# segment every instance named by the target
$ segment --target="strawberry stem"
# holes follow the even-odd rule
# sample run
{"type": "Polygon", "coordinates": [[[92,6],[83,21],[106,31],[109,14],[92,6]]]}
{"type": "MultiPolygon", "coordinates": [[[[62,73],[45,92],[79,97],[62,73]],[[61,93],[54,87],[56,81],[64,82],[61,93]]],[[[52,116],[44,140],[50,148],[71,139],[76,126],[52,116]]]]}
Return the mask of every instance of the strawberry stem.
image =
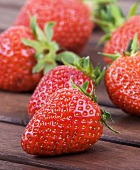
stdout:
{"type": "MultiPolygon", "coordinates": [[[[92,89],[90,94],[86,92],[87,86],[88,86],[88,82],[84,82],[82,86],[80,87],[81,86],[76,86],[72,80],[73,79],[70,79],[70,83],[72,87],[77,89],[92,100],[93,102],[98,103],[97,98],[95,91],[95,89],[92,89]]],[[[119,134],[119,132],[115,130],[106,123],[108,122],[106,122],[108,119],[112,121],[113,122],[112,118],[109,112],[105,111],[104,111],[101,109],[100,108],[101,114],[101,120],[102,122],[107,128],[116,133],[119,134]]]]}
{"type": "Polygon", "coordinates": [[[87,86],[88,86],[88,82],[84,82],[82,86],[80,88],[79,84],[78,86],[75,85],[71,78],[70,79],[70,83],[72,87],[72,88],[76,88],[77,89],[85,95],[89,97],[89,98],[93,100],[93,98],[91,94],[93,94],[93,90],[92,89],[90,94],[86,92],[87,86]]]}
{"type": "Polygon", "coordinates": [[[112,118],[109,112],[105,111],[104,112],[101,108],[101,120],[104,125],[109,129],[114,132],[118,134],[119,134],[121,133],[115,130],[111,127],[108,125],[106,121],[109,119],[110,120],[113,122],[114,122],[112,119],[112,118]]]}

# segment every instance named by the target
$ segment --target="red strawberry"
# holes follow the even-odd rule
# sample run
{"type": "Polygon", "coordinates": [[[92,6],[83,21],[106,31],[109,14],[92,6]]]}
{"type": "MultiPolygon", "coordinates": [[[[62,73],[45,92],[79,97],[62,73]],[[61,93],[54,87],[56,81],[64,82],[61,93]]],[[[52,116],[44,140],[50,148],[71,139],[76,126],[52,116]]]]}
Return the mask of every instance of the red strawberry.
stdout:
{"type": "MultiPolygon", "coordinates": [[[[131,39],[134,37],[135,33],[138,33],[138,39],[140,43],[140,15],[137,15],[132,17],[125,22],[122,26],[112,33],[110,40],[106,43],[104,47],[103,52],[104,53],[112,54],[116,52],[123,54],[123,51],[126,50],[128,43],[130,40],[131,39]]],[[[111,61],[112,60],[108,59],[106,57],[104,58],[107,63],[110,63],[111,61]]]]}
{"type": "MultiPolygon", "coordinates": [[[[73,51],[79,53],[84,47],[92,31],[93,27],[92,16],[92,11],[94,11],[90,9],[93,4],[99,4],[99,2],[93,2],[90,0],[88,3],[87,0],[34,0],[28,0],[25,5],[22,9],[20,13],[15,22],[15,25],[22,25],[30,27],[29,26],[29,15],[33,16],[36,15],[37,17],[37,21],[40,27],[42,28],[44,27],[44,23],[51,21],[55,22],[56,24],[54,28],[54,35],[53,39],[60,44],[60,45],[68,50],[73,51]],[[86,4],[82,2],[85,1],[86,4]]],[[[106,2],[111,1],[113,0],[106,0],[106,2]]]]}
{"type": "Polygon", "coordinates": [[[26,2],[26,3],[15,22],[15,25],[22,25],[30,27],[29,26],[29,15],[33,16],[36,15],[37,17],[37,21],[40,27],[43,28],[45,23],[49,21],[52,21],[56,23],[55,27],[54,28],[54,35],[53,39],[58,42],[61,46],[78,53],[82,50],[86,43],[92,31],[93,27],[93,22],[92,22],[89,8],[81,2],[81,0],[51,0],[30,0],[26,2]]]}
{"type": "Polygon", "coordinates": [[[34,90],[40,80],[42,76],[42,72],[44,69],[44,73],[57,66],[56,60],[57,61],[61,61],[62,55],[67,61],[68,59],[71,63],[71,57],[75,57],[78,58],[78,56],[73,53],[67,52],[61,52],[57,53],[60,49],[57,43],[51,40],[53,34],[52,29],[53,23],[47,23],[45,26],[45,30],[43,33],[41,30],[36,23],[36,22],[35,18],[32,18],[31,21],[32,29],[32,33],[29,28],[22,26],[14,26],[10,28],[4,32],[0,35],[0,59],[1,57],[0,64],[0,89],[19,92],[20,91],[27,91],[34,90]]]}
{"type": "MultiPolygon", "coordinates": [[[[107,9],[104,15],[108,15],[106,17],[102,16],[101,15],[102,20],[101,21],[97,21],[100,25],[106,34],[101,40],[101,42],[105,40],[107,40],[103,49],[103,53],[109,54],[118,53],[123,54],[123,51],[126,50],[128,44],[131,39],[133,39],[133,38],[136,32],[138,35],[138,39],[140,43],[140,15],[135,15],[136,10],[139,4],[137,3],[135,3],[130,10],[129,14],[126,18],[118,5],[108,5],[108,12],[107,9]]],[[[108,63],[112,62],[112,60],[108,58],[104,57],[104,60],[108,63]]]]}
{"type": "Polygon", "coordinates": [[[30,99],[28,107],[28,113],[31,118],[34,114],[36,112],[47,102],[48,98],[52,93],[61,88],[65,88],[63,87],[69,88],[70,86],[70,78],[72,78],[75,84],[78,85],[82,85],[85,81],[89,82],[88,89],[87,87],[87,92],[89,92],[93,89],[95,89],[95,86],[98,85],[104,74],[105,71],[104,68],[101,74],[99,67],[98,66],[94,69],[93,70],[92,66],[89,61],[89,57],[81,59],[76,65],[78,67],[68,66],[59,66],[53,69],[46,74],[44,76],[35,90],[33,94],[30,99]],[[80,66],[79,64],[80,62],[80,66]]]}
{"type": "Polygon", "coordinates": [[[47,102],[33,117],[30,121],[25,130],[22,136],[21,143],[22,148],[26,153],[36,155],[57,155],[67,153],[71,153],[83,151],[85,150],[95,143],[100,137],[102,133],[103,129],[102,122],[104,123],[107,117],[106,113],[102,113],[97,103],[93,102],[90,98],[86,96],[77,89],[69,88],[63,88],[58,90],[52,94],[47,102]]]}
{"type": "Polygon", "coordinates": [[[136,47],[133,51],[134,43],[137,41],[133,41],[133,45],[131,48],[131,53],[128,52],[123,54],[110,65],[105,74],[105,84],[110,98],[115,105],[119,107],[124,111],[130,114],[136,115],[140,116],[140,54],[139,50],[137,53],[136,49],[138,49],[136,47]]]}
{"type": "Polygon", "coordinates": [[[15,26],[10,28],[4,32],[0,35],[0,89],[12,91],[27,91],[32,90],[35,88],[39,81],[42,76],[42,73],[40,73],[32,74],[32,70],[33,66],[37,63],[34,57],[35,51],[31,48],[26,46],[21,42],[21,38],[34,39],[33,35],[29,29],[23,26],[15,26]]]}

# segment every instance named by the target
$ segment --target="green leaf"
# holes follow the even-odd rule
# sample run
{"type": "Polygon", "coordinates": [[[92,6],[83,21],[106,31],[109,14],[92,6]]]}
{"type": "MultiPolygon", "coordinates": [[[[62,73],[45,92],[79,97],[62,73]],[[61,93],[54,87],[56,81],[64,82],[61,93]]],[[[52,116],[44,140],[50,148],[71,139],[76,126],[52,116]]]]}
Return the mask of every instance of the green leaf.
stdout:
{"type": "Polygon", "coordinates": [[[134,3],[130,9],[128,14],[127,19],[135,15],[136,13],[136,11],[139,5],[139,2],[135,2],[137,3],[134,3]]]}
{"type": "Polygon", "coordinates": [[[103,78],[105,74],[106,70],[106,67],[105,66],[102,70],[102,73],[100,70],[100,74],[98,70],[98,76],[97,73],[95,71],[96,76],[95,81],[96,86],[98,86],[103,78]]]}
{"type": "Polygon", "coordinates": [[[99,11],[97,16],[93,17],[94,22],[106,33],[109,34],[113,32],[124,23],[126,19],[123,13],[123,12],[118,4],[111,3],[103,6],[105,7],[103,9],[102,7],[99,11]]]}
{"type": "Polygon", "coordinates": [[[36,36],[36,30],[35,29],[36,25],[36,21],[37,17],[35,16],[31,17],[30,15],[30,25],[32,32],[36,39],[37,34],[36,36]]]}
{"type": "Polygon", "coordinates": [[[95,97],[93,97],[93,101],[96,103],[98,103],[98,100],[95,92],[95,88],[93,91],[93,94],[91,94],[95,97]]]}
{"type": "Polygon", "coordinates": [[[22,42],[24,45],[32,47],[34,50],[35,48],[35,53],[34,57],[36,58],[37,64],[33,67],[32,72],[34,73],[42,71],[44,68],[44,73],[45,73],[52,68],[56,67],[57,66],[56,61],[56,57],[57,53],[60,49],[59,45],[55,41],[51,41],[53,36],[53,30],[52,28],[54,24],[55,23],[51,22],[47,23],[44,28],[44,33],[42,30],[38,25],[37,22],[37,17],[35,16],[30,18],[30,23],[32,31],[36,40],[32,40],[24,39],[23,37],[22,42]]]}
{"type": "Polygon", "coordinates": [[[139,49],[138,44],[138,34],[137,32],[134,36],[131,46],[131,54],[135,54],[138,50],[139,49]]]}
{"type": "Polygon", "coordinates": [[[38,52],[36,52],[35,55],[35,57],[37,61],[41,59],[43,59],[44,55],[42,53],[38,52]]]}
{"type": "Polygon", "coordinates": [[[84,57],[83,64],[84,69],[85,68],[89,68],[90,64],[90,59],[88,55],[85,59],[84,57]]]}
{"type": "Polygon", "coordinates": [[[106,118],[107,121],[108,119],[112,121],[113,122],[114,122],[112,118],[110,113],[106,111],[104,111],[106,118]]]}
{"type": "Polygon", "coordinates": [[[105,34],[105,35],[101,37],[98,43],[98,45],[100,45],[104,43],[106,41],[110,39],[111,35],[110,32],[109,34],[105,34]]]}
{"type": "Polygon", "coordinates": [[[36,38],[37,38],[36,31],[36,27],[35,29],[36,25],[36,21],[37,17],[35,16],[31,17],[30,18],[30,26],[32,30],[32,32],[35,37],[36,38]]]}
{"type": "Polygon", "coordinates": [[[100,71],[100,65],[99,64],[95,67],[94,72],[95,77],[98,77],[99,76],[101,72],[100,71]]]}
{"type": "Polygon", "coordinates": [[[83,66],[81,67],[83,67],[83,71],[86,72],[87,75],[91,77],[92,76],[94,75],[92,75],[93,69],[91,62],[90,64],[90,60],[89,56],[88,56],[84,58],[83,62],[83,66]]]}
{"type": "Polygon", "coordinates": [[[81,59],[79,55],[78,57],[78,55],[74,53],[69,51],[64,51],[66,52],[62,52],[56,55],[56,61],[61,62],[67,65],[72,65],[70,64],[74,65],[74,61],[76,60],[80,60],[81,59]]]}
{"type": "Polygon", "coordinates": [[[120,53],[110,54],[98,52],[98,54],[100,54],[112,60],[113,61],[114,61],[122,55],[120,53]]]}
{"type": "Polygon", "coordinates": [[[46,24],[45,23],[44,30],[44,31],[46,35],[48,41],[50,42],[52,40],[53,36],[53,27],[55,23],[54,22],[50,22],[46,24]]]}
{"type": "Polygon", "coordinates": [[[139,49],[138,42],[138,34],[137,33],[135,34],[133,39],[130,39],[130,40],[127,47],[126,51],[124,51],[124,55],[131,56],[136,53],[139,49]]]}
{"type": "Polygon", "coordinates": [[[72,77],[70,77],[70,84],[72,88],[80,89],[74,84],[74,83],[72,79],[72,77]]]}
{"type": "Polygon", "coordinates": [[[114,20],[114,23],[115,27],[119,27],[123,22],[124,24],[125,19],[122,15],[122,13],[121,11],[120,13],[121,9],[117,4],[117,6],[113,4],[111,5],[110,6],[110,12],[114,20]]]}
{"type": "Polygon", "coordinates": [[[108,125],[106,121],[109,119],[109,120],[113,121],[109,112],[105,111],[104,112],[101,108],[101,120],[104,125],[109,129],[114,132],[118,134],[119,134],[121,133],[115,130],[111,127],[108,125]]]}
{"type": "Polygon", "coordinates": [[[76,86],[73,81],[71,77],[70,79],[70,83],[72,88],[76,88],[77,89],[81,92],[92,100],[93,100],[93,98],[90,94],[92,94],[92,93],[89,94],[89,93],[86,92],[86,89],[88,85],[88,82],[84,82],[82,86],[80,87],[81,86],[76,86]]]}
{"type": "Polygon", "coordinates": [[[23,40],[21,40],[24,45],[29,46],[36,50],[40,49],[41,46],[40,43],[34,40],[30,40],[23,38],[21,39],[23,40]]]}
{"type": "Polygon", "coordinates": [[[84,92],[85,90],[85,93],[88,85],[88,82],[84,82],[81,88],[83,89],[84,92]]]}
{"type": "Polygon", "coordinates": [[[36,73],[42,71],[44,69],[45,65],[44,61],[40,60],[39,60],[37,64],[33,67],[32,72],[32,73],[36,73]]]}
{"type": "Polygon", "coordinates": [[[55,62],[52,64],[47,64],[45,65],[44,74],[45,74],[54,68],[58,66],[57,65],[55,62]]]}
{"type": "Polygon", "coordinates": [[[38,41],[46,41],[46,39],[45,35],[41,29],[38,25],[36,19],[36,17],[32,17],[31,20],[31,26],[32,32],[33,32],[35,36],[38,41]]]}

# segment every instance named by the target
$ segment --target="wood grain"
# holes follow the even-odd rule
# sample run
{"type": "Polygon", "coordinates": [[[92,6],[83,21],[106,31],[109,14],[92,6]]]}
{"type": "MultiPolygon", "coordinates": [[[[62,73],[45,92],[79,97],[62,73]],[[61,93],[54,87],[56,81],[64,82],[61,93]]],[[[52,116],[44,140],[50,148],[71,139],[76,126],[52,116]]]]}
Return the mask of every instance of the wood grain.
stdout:
{"type": "Polygon", "coordinates": [[[49,169],[39,167],[31,166],[22,164],[16,163],[11,162],[3,161],[0,160],[0,169],[3,170],[47,170],[49,169]]]}
{"type": "Polygon", "coordinates": [[[114,129],[119,131],[120,133],[119,135],[114,133],[108,129],[109,128],[104,127],[104,131],[103,135],[101,139],[107,141],[123,144],[128,145],[139,147],[140,147],[140,136],[139,132],[140,124],[140,117],[132,116],[129,115],[120,110],[120,109],[108,107],[101,107],[102,109],[107,111],[110,112],[114,121],[115,122],[108,122],[108,124],[114,128],[114,129]]]}
{"type": "Polygon", "coordinates": [[[21,93],[21,94],[16,93],[12,93],[0,91],[0,121],[2,121],[12,123],[19,124],[25,126],[28,122],[28,118],[27,111],[28,101],[30,97],[30,95],[29,94],[25,94],[21,93]]]}
{"type": "MultiPolygon", "coordinates": [[[[104,128],[104,135],[102,136],[102,140],[105,140],[118,143],[122,143],[127,145],[138,146],[140,147],[140,140],[139,142],[140,136],[139,132],[140,126],[139,121],[140,123],[140,119],[139,117],[131,116],[127,114],[120,110],[121,109],[105,106],[101,106],[102,109],[110,112],[114,121],[114,123],[110,122],[108,122],[113,128],[119,131],[122,134],[118,135],[112,132],[105,127],[104,128]]],[[[22,126],[26,126],[29,120],[27,113],[27,107],[30,96],[29,94],[20,94],[1,92],[0,95],[0,122],[5,122],[22,126]]]]}
{"type": "Polygon", "coordinates": [[[0,150],[0,159],[2,160],[6,160],[12,162],[34,166],[46,168],[60,169],[63,170],[63,169],[76,170],[80,169],[81,170],[93,170],[93,166],[95,170],[107,169],[116,170],[121,169],[134,170],[138,170],[140,165],[140,159],[139,155],[140,151],[140,148],[130,147],[131,146],[126,146],[99,141],[88,150],[84,152],[76,154],[65,155],[56,157],[47,157],[43,158],[30,155],[28,155],[21,149],[20,144],[21,135],[24,131],[24,127],[22,127],[14,125],[9,125],[4,123],[0,123],[0,127],[1,131],[0,134],[1,136],[0,141],[1,145],[0,150]]]}
{"type": "MultiPolygon", "coordinates": [[[[140,127],[140,117],[130,116],[114,106],[110,100],[106,91],[104,83],[103,79],[97,90],[97,95],[99,103],[102,109],[109,111],[112,115],[112,117],[115,122],[114,123],[110,122],[109,123],[114,129],[118,130],[122,134],[118,135],[110,131],[104,126],[104,132],[99,141],[88,150],[84,152],[76,154],[65,155],[53,157],[43,157],[45,158],[29,155],[28,155],[21,149],[20,144],[20,139],[25,127],[29,120],[27,113],[27,108],[29,99],[33,92],[25,93],[13,93],[2,91],[0,91],[0,158],[0,169],[5,170],[5,169],[16,170],[38,170],[42,169],[69,170],[117,170],[123,169],[132,170],[140,170],[140,135],[139,131],[140,127]]],[[[0,0],[0,33],[12,25],[21,8],[24,4],[26,0],[0,0]]],[[[102,69],[105,65],[102,57],[97,53],[102,50],[103,46],[97,46],[97,43],[103,34],[103,32],[97,28],[93,32],[86,47],[81,54],[81,56],[90,56],[93,66],[96,66],[99,62],[102,69]]],[[[131,0],[118,0],[122,8],[126,15],[130,7],[134,2],[131,0]]],[[[140,7],[138,9],[140,12],[140,7]]]]}

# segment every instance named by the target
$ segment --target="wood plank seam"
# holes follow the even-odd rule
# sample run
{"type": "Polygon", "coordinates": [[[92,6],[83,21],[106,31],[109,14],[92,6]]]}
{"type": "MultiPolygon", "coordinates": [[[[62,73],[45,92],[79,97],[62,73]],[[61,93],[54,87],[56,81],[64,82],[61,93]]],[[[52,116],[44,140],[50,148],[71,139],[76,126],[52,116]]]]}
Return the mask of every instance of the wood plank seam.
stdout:
{"type": "MultiPolygon", "coordinates": [[[[127,146],[136,147],[140,148],[140,143],[139,143],[135,141],[130,140],[130,141],[123,139],[119,139],[116,137],[112,137],[108,135],[103,134],[100,138],[99,140],[112,143],[117,144],[121,144],[127,146]]],[[[26,124],[23,120],[23,122],[19,121],[19,123],[17,120],[13,121],[10,121],[10,118],[9,121],[5,120],[0,120],[1,123],[6,123],[19,126],[26,127],[26,126],[28,122],[26,124]]]]}
{"type": "Polygon", "coordinates": [[[32,166],[35,166],[41,168],[46,168],[52,170],[86,170],[84,169],[79,168],[75,167],[77,168],[71,166],[70,168],[68,165],[68,168],[65,164],[65,167],[60,166],[60,168],[57,162],[57,165],[51,164],[52,163],[47,163],[47,167],[46,165],[42,163],[42,164],[39,163],[35,160],[31,160],[27,161],[27,159],[19,156],[18,157],[13,155],[11,156],[12,155],[0,154],[0,160],[5,161],[16,163],[21,164],[32,166]]]}
{"type": "Polygon", "coordinates": [[[99,140],[112,143],[117,144],[126,145],[124,146],[129,146],[133,147],[140,148],[140,143],[133,141],[132,140],[128,141],[124,139],[120,139],[119,141],[119,139],[114,137],[110,137],[109,135],[105,135],[103,134],[99,140]]]}

